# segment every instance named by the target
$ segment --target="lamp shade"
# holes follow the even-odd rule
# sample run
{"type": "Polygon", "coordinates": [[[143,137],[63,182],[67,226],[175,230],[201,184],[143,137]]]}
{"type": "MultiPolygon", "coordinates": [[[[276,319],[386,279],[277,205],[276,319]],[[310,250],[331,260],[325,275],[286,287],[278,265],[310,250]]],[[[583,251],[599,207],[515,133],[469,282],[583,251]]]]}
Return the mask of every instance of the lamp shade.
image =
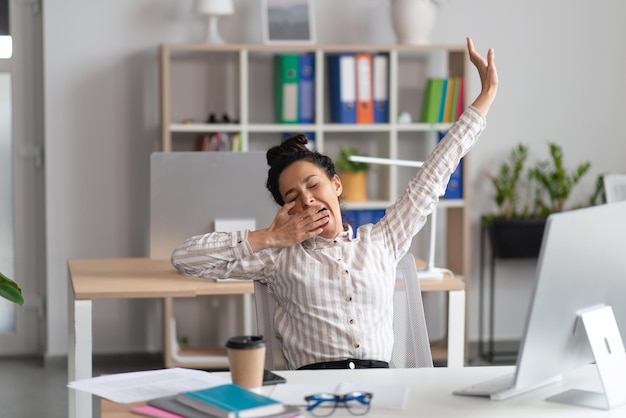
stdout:
{"type": "Polygon", "coordinates": [[[196,0],[196,11],[201,14],[218,15],[228,15],[234,13],[234,8],[232,0],[196,0]]]}

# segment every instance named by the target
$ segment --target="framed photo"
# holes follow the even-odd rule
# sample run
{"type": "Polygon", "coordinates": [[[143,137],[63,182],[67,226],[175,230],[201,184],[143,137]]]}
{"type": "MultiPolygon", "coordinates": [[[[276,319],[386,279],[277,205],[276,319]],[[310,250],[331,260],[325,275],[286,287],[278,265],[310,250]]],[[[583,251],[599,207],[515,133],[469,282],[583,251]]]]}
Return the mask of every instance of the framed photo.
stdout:
{"type": "Polygon", "coordinates": [[[262,0],[263,35],[264,43],[269,44],[281,43],[286,44],[304,43],[306,44],[315,42],[315,38],[313,4],[313,0],[262,0]]]}

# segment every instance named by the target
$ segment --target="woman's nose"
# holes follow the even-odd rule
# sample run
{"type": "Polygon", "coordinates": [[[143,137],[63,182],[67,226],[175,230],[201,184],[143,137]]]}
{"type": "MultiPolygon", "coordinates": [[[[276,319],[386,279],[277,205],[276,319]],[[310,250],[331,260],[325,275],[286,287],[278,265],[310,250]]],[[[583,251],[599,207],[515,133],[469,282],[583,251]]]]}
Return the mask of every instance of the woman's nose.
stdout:
{"type": "Polygon", "coordinates": [[[308,207],[313,203],[314,203],[314,199],[311,193],[303,193],[302,196],[302,204],[303,208],[307,208],[308,207]]]}

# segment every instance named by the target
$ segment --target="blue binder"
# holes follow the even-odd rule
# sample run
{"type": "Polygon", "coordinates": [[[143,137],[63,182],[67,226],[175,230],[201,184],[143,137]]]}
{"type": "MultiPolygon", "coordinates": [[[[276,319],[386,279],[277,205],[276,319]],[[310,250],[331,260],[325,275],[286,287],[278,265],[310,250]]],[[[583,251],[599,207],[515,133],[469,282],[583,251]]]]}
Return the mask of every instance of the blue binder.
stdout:
{"type": "MultiPolygon", "coordinates": [[[[444,194],[442,197],[444,199],[462,199],[463,179],[463,158],[459,163],[459,164],[451,175],[444,194]]],[[[439,141],[441,141],[445,135],[445,132],[439,132],[439,141]]]]}
{"type": "Polygon", "coordinates": [[[330,110],[331,123],[356,123],[356,67],[354,54],[350,53],[329,55],[327,59],[328,67],[329,86],[330,110]]]}
{"type": "Polygon", "coordinates": [[[315,56],[311,53],[306,53],[299,56],[300,73],[299,86],[299,108],[298,123],[314,123],[315,105],[315,91],[314,87],[315,69],[315,56]]]}

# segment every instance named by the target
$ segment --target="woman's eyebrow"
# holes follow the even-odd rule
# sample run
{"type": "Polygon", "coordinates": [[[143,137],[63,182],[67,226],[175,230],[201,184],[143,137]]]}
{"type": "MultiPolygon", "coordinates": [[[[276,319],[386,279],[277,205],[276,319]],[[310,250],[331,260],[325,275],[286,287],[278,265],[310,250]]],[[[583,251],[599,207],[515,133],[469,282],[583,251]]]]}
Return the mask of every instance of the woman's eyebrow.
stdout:
{"type": "MultiPolygon", "coordinates": [[[[283,199],[286,200],[288,196],[292,193],[296,192],[296,188],[295,187],[287,190],[284,195],[283,199]]],[[[318,176],[315,174],[311,174],[303,179],[303,181],[299,184],[305,184],[312,178],[318,176]]]]}

